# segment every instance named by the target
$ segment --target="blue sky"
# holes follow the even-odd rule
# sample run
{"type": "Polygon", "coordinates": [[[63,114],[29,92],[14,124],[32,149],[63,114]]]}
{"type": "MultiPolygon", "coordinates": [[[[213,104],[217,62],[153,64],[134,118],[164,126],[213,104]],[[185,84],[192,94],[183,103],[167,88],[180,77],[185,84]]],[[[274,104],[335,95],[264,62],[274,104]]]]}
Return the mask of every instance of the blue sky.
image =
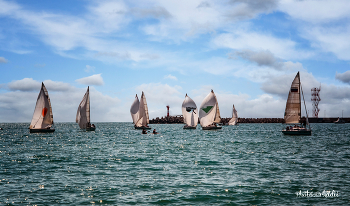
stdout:
{"type": "Polygon", "coordinates": [[[309,114],[312,110],[311,87],[321,87],[320,117],[340,117],[343,109],[344,116],[350,116],[349,104],[350,100],[350,5],[347,0],[307,0],[303,1],[283,0],[225,0],[221,1],[207,0],[185,0],[103,1],[86,0],[68,1],[22,0],[12,1],[0,0],[0,122],[30,122],[41,83],[44,82],[50,95],[55,121],[68,122],[75,121],[76,110],[88,86],[91,88],[91,117],[93,122],[104,121],[132,121],[129,110],[136,93],[140,97],[143,90],[147,99],[150,118],[160,117],[166,115],[166,105],[170,104],[170,115],[181,115],[181,105],[186,93],[199,105],[212,88],[217,96],[222,117],[230,117],[233,103],[240,117],[283,117],[288,90],[296,72],[301,71],[301,78],[309,114]]]}

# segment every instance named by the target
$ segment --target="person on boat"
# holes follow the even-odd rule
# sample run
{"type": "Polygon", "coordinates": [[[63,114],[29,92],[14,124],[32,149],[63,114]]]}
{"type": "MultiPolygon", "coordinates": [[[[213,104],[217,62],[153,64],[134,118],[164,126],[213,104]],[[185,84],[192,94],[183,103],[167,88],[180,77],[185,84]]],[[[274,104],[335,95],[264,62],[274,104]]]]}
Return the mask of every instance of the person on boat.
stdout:
{"type": "Polygon", "coordinates": [[[95,128],[95,125],[93,124],[92,123],[91,127],[95,128]]]}
{"type": "Polygon", "coordinates": [[[142,129],[142,134],[147,134],[147,131],[144,129],[142,129]]]}
{"type": "Polygon", "coordinates": [[[153,134],[158,134],[158,131],[157,133],[155,128],[153,131],[153,134]]]}

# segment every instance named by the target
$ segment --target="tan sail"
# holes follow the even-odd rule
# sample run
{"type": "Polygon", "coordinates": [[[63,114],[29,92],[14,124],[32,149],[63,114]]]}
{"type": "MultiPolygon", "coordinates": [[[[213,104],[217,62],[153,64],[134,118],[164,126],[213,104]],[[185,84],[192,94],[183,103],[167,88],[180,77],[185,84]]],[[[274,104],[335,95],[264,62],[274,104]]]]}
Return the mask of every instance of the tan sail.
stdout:
{"type": "Polygon", "coordinates": [[[291,85],[291,87],[289,93],[284,116],[285,123],[290,124],[296,124],[300,122],[301,112],[301,107],[300,88],[300,79],[299,72],[298,72],[293,81],[291,85]]]}
{"type": "Polygon", "coordinates": [[[52,109],[49,96],[45,86],[42,82],[42,84],[41,89],[38,96],[35,109],[34,112],[31,123],[29,128],[32,129],[48,129],[54,124],[53,121],[53,116],[52,109]]]}
{"type": "Polygon", "coordinates": [[[220,117],[220,113],[216,97],[213,91],[213,89],[205,98],[202,103],[200,107],[199,114],[200,123],[202,127],[206,127],[213,124],[214,123],[219,123],[221,118],[220,117]]]}
{"type": "Polygon", "coordinates": [[[76,122],[78,123],[80,128],[82,129],[86,129],[88,124],[89,122],[90,124],[90,102],[89,91],[89,87],[88,87],[86,92],[81,102],[78,107],[76,118],[76,122]]]}
{"type": "Polygon", "coordinates": [[[139,119],[139,110],[140,102],[137,96],[137,93],[134,101],[132,105],[131,106],[130,111],[133,121],[134,124],[136,124],[139,119]]]}
{"type": "Polygon", "coordinates": [[[237,110],[236,110],[234,105],[233,104],[232,117],[228,123],[228,125],[236,125],[238,121],[238,119],[237,110]]]}
{"type": "Polygon", "coordinates": [[[149,124],[149,117],[147,104],[145,94],[144,96],[144,92],[142,92],[140,103],[139,112],[139,118],[135,125],[137,127],[143,127],[149,124]]]}

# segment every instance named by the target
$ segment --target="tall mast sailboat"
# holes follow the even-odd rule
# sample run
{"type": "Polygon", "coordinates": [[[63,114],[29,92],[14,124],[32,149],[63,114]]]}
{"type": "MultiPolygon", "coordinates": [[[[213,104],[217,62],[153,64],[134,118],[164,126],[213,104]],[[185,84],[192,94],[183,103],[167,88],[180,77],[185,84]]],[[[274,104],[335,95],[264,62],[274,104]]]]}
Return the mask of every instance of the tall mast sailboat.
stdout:
{"type": "Polygon", "coordinates": [[[89,90],[89,86],[80,104],[79,105],[77,110],[76,121],[79,125],[80,128],[85,130],[88,131],[95,131],[96,128],[94,124],[91,124],[90,119],[90,101],[89,90]]]}
{"type": "Polygon", "coordinates": [[[221,122],[221,120],[219,108],[218,104],[217,99],[212,89],[211,91],[204,99],[200,107],[199,115],[200,123],[202,127],[203,130],[211,130],[220,129],[223,127],[216,125],[221,122]]]}
{"type": "Polygon", "coordinates": [[[232,114],[232,118],[229,120],[228,125],[237,125],[238,123],[238,119],[237,110],[236,110],[234,105],[233,104],[232,114]]]}
{"type": "Polygon", "coordinates": [[[134,101],[130,109],[130,111],[133,121],[135,129],[145,129],[147,130],[152,129],[148,126],[149,122],[149,117],[147,104],[145,94],[144,96],[144,92],[142,92],[140,103],[137,96],[137,94],[134,101]]]}
{"type": "Polygon", "coordinates": [[[183,129],[196,129],[198,121],[198,112],[197,107],[194,101],[186,94],[185,99],[183,102],[182,107],[182,112],[185,125],[184,125],[183,129]]]}
{"type": "Polygon", "coordinates": [[[37,100],[36,105],[32,119],[29,129],[30,129],[30,133],[44,133],[53,132],[56,130],[52,128],[53,124],[54,124],[53,120],[53,116],[52,109],[49,96],[45,86],[42,81],[41,91],[40,89],[40,91],[37,100]]]}
{"type": "Polygon", "coordinates": [[[293,125],[295,126],[288,126],[284,129],[282,131],[283,134],[290,135],[311,135],[311,128],[308,120],[308,116],[305,101],[301,84],[300,80],[300,76],[299,72],[298,72],[293,81],[291,85],[291,86],[286,104],[286,107],[284,117],[285,124],[293,125]],[[306,116],[306,121],[304,122],[300,122],[301,120],[301,95],[302,95],[305,108],[306,116]]]}

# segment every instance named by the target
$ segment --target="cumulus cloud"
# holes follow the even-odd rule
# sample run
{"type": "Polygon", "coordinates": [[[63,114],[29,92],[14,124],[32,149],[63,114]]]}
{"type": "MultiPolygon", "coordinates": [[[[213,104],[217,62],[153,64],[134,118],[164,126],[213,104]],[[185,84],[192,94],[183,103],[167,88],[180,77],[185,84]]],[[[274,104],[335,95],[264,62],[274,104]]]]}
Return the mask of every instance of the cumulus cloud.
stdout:
{"type": "Polygon", "coordinates": [[[164,79],[169,79],[177,81],[177,78],[174,76],[170,74],[165,76],[164,75],[164,79]]]}
{"type": "Polygon", "coordinates": [[[61,91],[63,92],[68,91],[72,89],[73,89],[71,85],[68,83],[55,81],[49,80],[44,80],[44,84],[47,89],[47,90],[54,91],[61,91]]]}
{"type": "Polygon", "coordinates": [[[9,61],[3,57],[0,57],[0,63],[7,63],[9,61]]]}
{"type": "MultiPolygon", "coordinates": [[[[40,87],[35,91],[13,91],[0,94],[0,118],[2,122],[29,122],[31,121],[35,106],[40,87]]],[[[94,122],[106,122],[125,121],[129,121],[129,113],[123,112],[129,110],[119,109],[122,107],[120,99],[106,95],[104,95],[93,87],[90,87],[91,121],[94,122]]],[[[65,91],[59,91],[53,92],[48,88],[53,114],[54,122],[75,122],[75,117],[77,108],[85,93],[86,89],[81,89],[70,86],[72,89],[65,91]]]]}
{"type": "MultiPolygon", "coordinates": [[[[182,94],[179,90],[183,89],[179,86],[171,86],[167,84],[155,83],[150,83],[148,84],[141,84],[135,88],[136,92],[140,99],[142,91],[143,91],[146,97],[150,116],[150,118],[165,116],[166,105],[170,105],[171,109],[171,115],[181,115],[181,109],[180,109],[184,96],[182,99],[182,94]]],[[[131,101],[130,104],[131,106],[131,101]]]]}
{"type": "Polygon", "coordinates": [[[344,83],[350,84],[350,70],[347,71],[343,73],[340,73],[336,72],[336,74],[335,78],[339,80],[344,83]]]}
{"type": "Polygon", "coordinates": [[[10,90],[15,91],[17,90],[22,91],[39,91],[41,86],[41,83],[37,81],[32,79],[33,78],[25,78],[21,80],[16,80],[11,82],[7,85],[10,90]]]}
{"type": "Polygon", "coordinates": [[[86,77],[79,79],[78,79],[75,81],[81,84],[88,85],[97,85],[99,86],[104,84],[103,78],[102,78],[101,74],[96,74],[88,77],[86,77]]]}

